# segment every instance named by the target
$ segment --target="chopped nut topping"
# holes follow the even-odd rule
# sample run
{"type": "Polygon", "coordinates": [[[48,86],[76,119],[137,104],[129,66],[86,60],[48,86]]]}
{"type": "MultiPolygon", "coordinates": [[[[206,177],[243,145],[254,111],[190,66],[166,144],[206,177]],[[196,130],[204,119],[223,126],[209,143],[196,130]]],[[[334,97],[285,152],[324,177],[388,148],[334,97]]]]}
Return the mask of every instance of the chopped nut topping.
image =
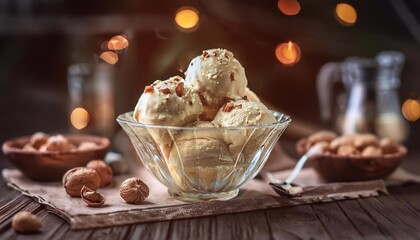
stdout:
{"type": "Polygon", "coordinates": [[[166,103],[170,102],[170,100],[171,99],[167,98],[165,100],[166,103]]]}
{"type": "Polygon", "coordinates": [[[202,57],[203,55],[204,58],[208,58],[209,57],[209,53],[207,51],[203,51],[202,57]]]}
{"type": "Polygon", "coordinates": [[[226,51],[224,55],[225,57],[229,59],[234,57],[233,53],[229,51],[226,51]]]}
{"type": "Polygon", "coordinates": [[[184,83],[182,82],[180,82],[175,88],[176,95],[179,97],[182,97],[184,94],[184,83]]]}
{"type": "Polygon", "coordinates": [[[234,109],[234,104],[231,102],[229,102],[224,105],[226,106],[224,106],[222,111],[224,112],[228,112],[232,111],[233,107],[234,109]]]}
{"type": "Polygon", "coordinates": [[[165,94],[170,94],[171,93],[170,89],[166,88],[162,88],[164,89],[160,89],[161,92],[165,94]]]}
{"type": "Polygon", "coordinates": [[[180,82],[180,78],[179,77],[175,77],[174,80],[178,82],[179,80],[180,82]]]}
{"type": "Polygon", "coordinates": [[[248,101],[248,97],[246,95],[243,97],[243,101],[244,100],[248,101]]]}
{"type": "Polygon", "coordinates": [[[242,104],[238,104],[240,105],[236,105],[235,108],[240,109],[242,109],[242,104]]]}
{"type": "Polygon", "coordinates": [[[154,92],[154,88],[151,86],[146,86],[144,92],[145,93],[150,93],[154,92]]]}
{"type": "Polygon", "coordinates": [[[230,80],[232,81],[236,80],[234,78],[234,74],[233,71],[230,75],[230,80]]]}
{"type": "Polygon", "coordinates": [[[214,51],[212,54],[212,56],[213,56],[217,57],[219,52],[218,51],[214,51]]]}
{"type": "Polygon", "coordinates": [[[187,102],[190,104],[188,105],[192,105],[193,104],[191,100],[187,102]]]}

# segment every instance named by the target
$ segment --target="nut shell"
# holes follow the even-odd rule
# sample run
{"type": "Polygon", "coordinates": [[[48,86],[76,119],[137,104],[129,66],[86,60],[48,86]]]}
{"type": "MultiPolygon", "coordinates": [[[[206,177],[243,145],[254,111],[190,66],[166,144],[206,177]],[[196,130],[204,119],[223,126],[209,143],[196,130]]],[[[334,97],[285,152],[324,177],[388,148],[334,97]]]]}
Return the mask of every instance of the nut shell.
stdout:
{"type": "Polygon", "coordinates": [[[76,197],[80,197],[80,193],[83,186],[87,186],[91,189],[95,190],[99,188],[101,182],[99,174],[95,170],[83,167],[79,167],[68,170],[64,175],[63,178],[63,185],[67,193],[71,196],[76,197]]]}
{"type": "Polygon", "coordinates": [[[39,148],[47,142],[49,136],[46,134],[42,132],[35,132],[31,137],[29,143],[33,148],[37,149],[39,148]]]}
{"type": "Polygon", "coordinates": [[[83,186],[81,190],[80,195],[84,202],[89,206],[93,207],[97,207],[101,206],[105,203],[106,199],[103,195],[85,186],[83,186]]]}
{"type": "Polygon", "coordinates": [[[29,212],[25,211],[23,211],[14,215],[12,219],[12,225],[13,229],[17,232],[24,233],[32,233],[37,232],[42,228],[42,224],[39,218],[33,214],[29,212]]]}
{"type": "Polygon", "coordinates": [[[134,178],[129,178],[124,181],[121,185],[120,190],[120,195],[127,203],[136,204],[143,202],[148,196],[149,194],[149,189],[147,185],[142,181],[140,179],[136,178],[132,177],[134,178]]]}
{"type": "Polygon", "coordinates": [[[113,178],[113,171],[111,167],[101,160],[91,160],[86,166],[87,168],[95,170],[98,174],[101,180],[100,187],[103,187],[108,185],[112,182],[113,178]]]}

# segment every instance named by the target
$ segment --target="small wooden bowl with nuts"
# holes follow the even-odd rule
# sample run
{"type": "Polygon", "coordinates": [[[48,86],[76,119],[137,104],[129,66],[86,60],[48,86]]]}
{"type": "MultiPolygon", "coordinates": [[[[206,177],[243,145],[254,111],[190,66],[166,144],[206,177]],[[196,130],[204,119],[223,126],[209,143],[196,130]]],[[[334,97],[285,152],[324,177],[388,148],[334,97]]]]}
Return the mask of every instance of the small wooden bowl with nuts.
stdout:
{"type": "Polygon", "coordinates": [[[50,136],[44,133],[39,132],[29,136],[17,138],[4,142],[2,147],[3,152],[13,165],[24,173],[23,174],[31,179],[38,181],[57,181],[61,180],[64,173],[68,170],[76,167],[85,166],[90,160],[97,159],[103,159],[107,152],[110,144],[109,138],[99,137],[88,135],[60,135],[50,136]]]}
{"type": "Polygon", "coordinates": [[[387,138],[380,139],[374,135],[370,134],[358,134],[342,136],[337,136],[334,132],[328,131],[320,131],[306,138],[299,140],[296,144],[296,149],[298,153],[303,155],[310,147],[316,144],[320,145],[323,149],[323,153],[310,159],[309,163],[326,181],[335,182],[363,181],[384,178],[390,174],[398,167],[408,150],[403,146],[387,138]]]}

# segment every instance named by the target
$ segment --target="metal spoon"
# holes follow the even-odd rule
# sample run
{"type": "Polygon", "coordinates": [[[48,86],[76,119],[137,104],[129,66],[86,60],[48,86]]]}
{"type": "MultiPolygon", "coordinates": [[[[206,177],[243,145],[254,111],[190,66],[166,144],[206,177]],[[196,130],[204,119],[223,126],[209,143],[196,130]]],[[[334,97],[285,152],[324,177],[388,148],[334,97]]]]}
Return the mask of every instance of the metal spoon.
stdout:
{"type": "Polygon", "coordinates": [[[281,196],[290,198],[295,196],[299,196],[303,192],[303,188],[298,185],[293,183],[293,182],[300,172],[307,160],[315,155],[322,153],[324,147],[318,144],[313,146],[300,158],[295,167],[287,178],[283,181],[276,179],[271,173],[267,172],[266,175],[270,181],[269,185],[273,188],[275,192],[281,196]]]}

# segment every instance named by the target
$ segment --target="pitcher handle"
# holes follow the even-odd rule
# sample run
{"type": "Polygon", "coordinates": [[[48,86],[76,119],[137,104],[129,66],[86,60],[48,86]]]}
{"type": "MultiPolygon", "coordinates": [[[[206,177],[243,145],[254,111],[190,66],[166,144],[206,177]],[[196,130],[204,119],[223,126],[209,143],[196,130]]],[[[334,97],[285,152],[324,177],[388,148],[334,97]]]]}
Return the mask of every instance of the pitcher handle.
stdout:
{"type": "Polygon", "coordinates": [[[317,92],[319,100],[321,117],[322,121],[328,121],[332,118],[331,96],[331,92],[332,84],[340,79],[340,64],[342,63],[336,62],[331,62],[323,65],[320,70],[317,76],[316,82],[317,86],[317,92]]]}

